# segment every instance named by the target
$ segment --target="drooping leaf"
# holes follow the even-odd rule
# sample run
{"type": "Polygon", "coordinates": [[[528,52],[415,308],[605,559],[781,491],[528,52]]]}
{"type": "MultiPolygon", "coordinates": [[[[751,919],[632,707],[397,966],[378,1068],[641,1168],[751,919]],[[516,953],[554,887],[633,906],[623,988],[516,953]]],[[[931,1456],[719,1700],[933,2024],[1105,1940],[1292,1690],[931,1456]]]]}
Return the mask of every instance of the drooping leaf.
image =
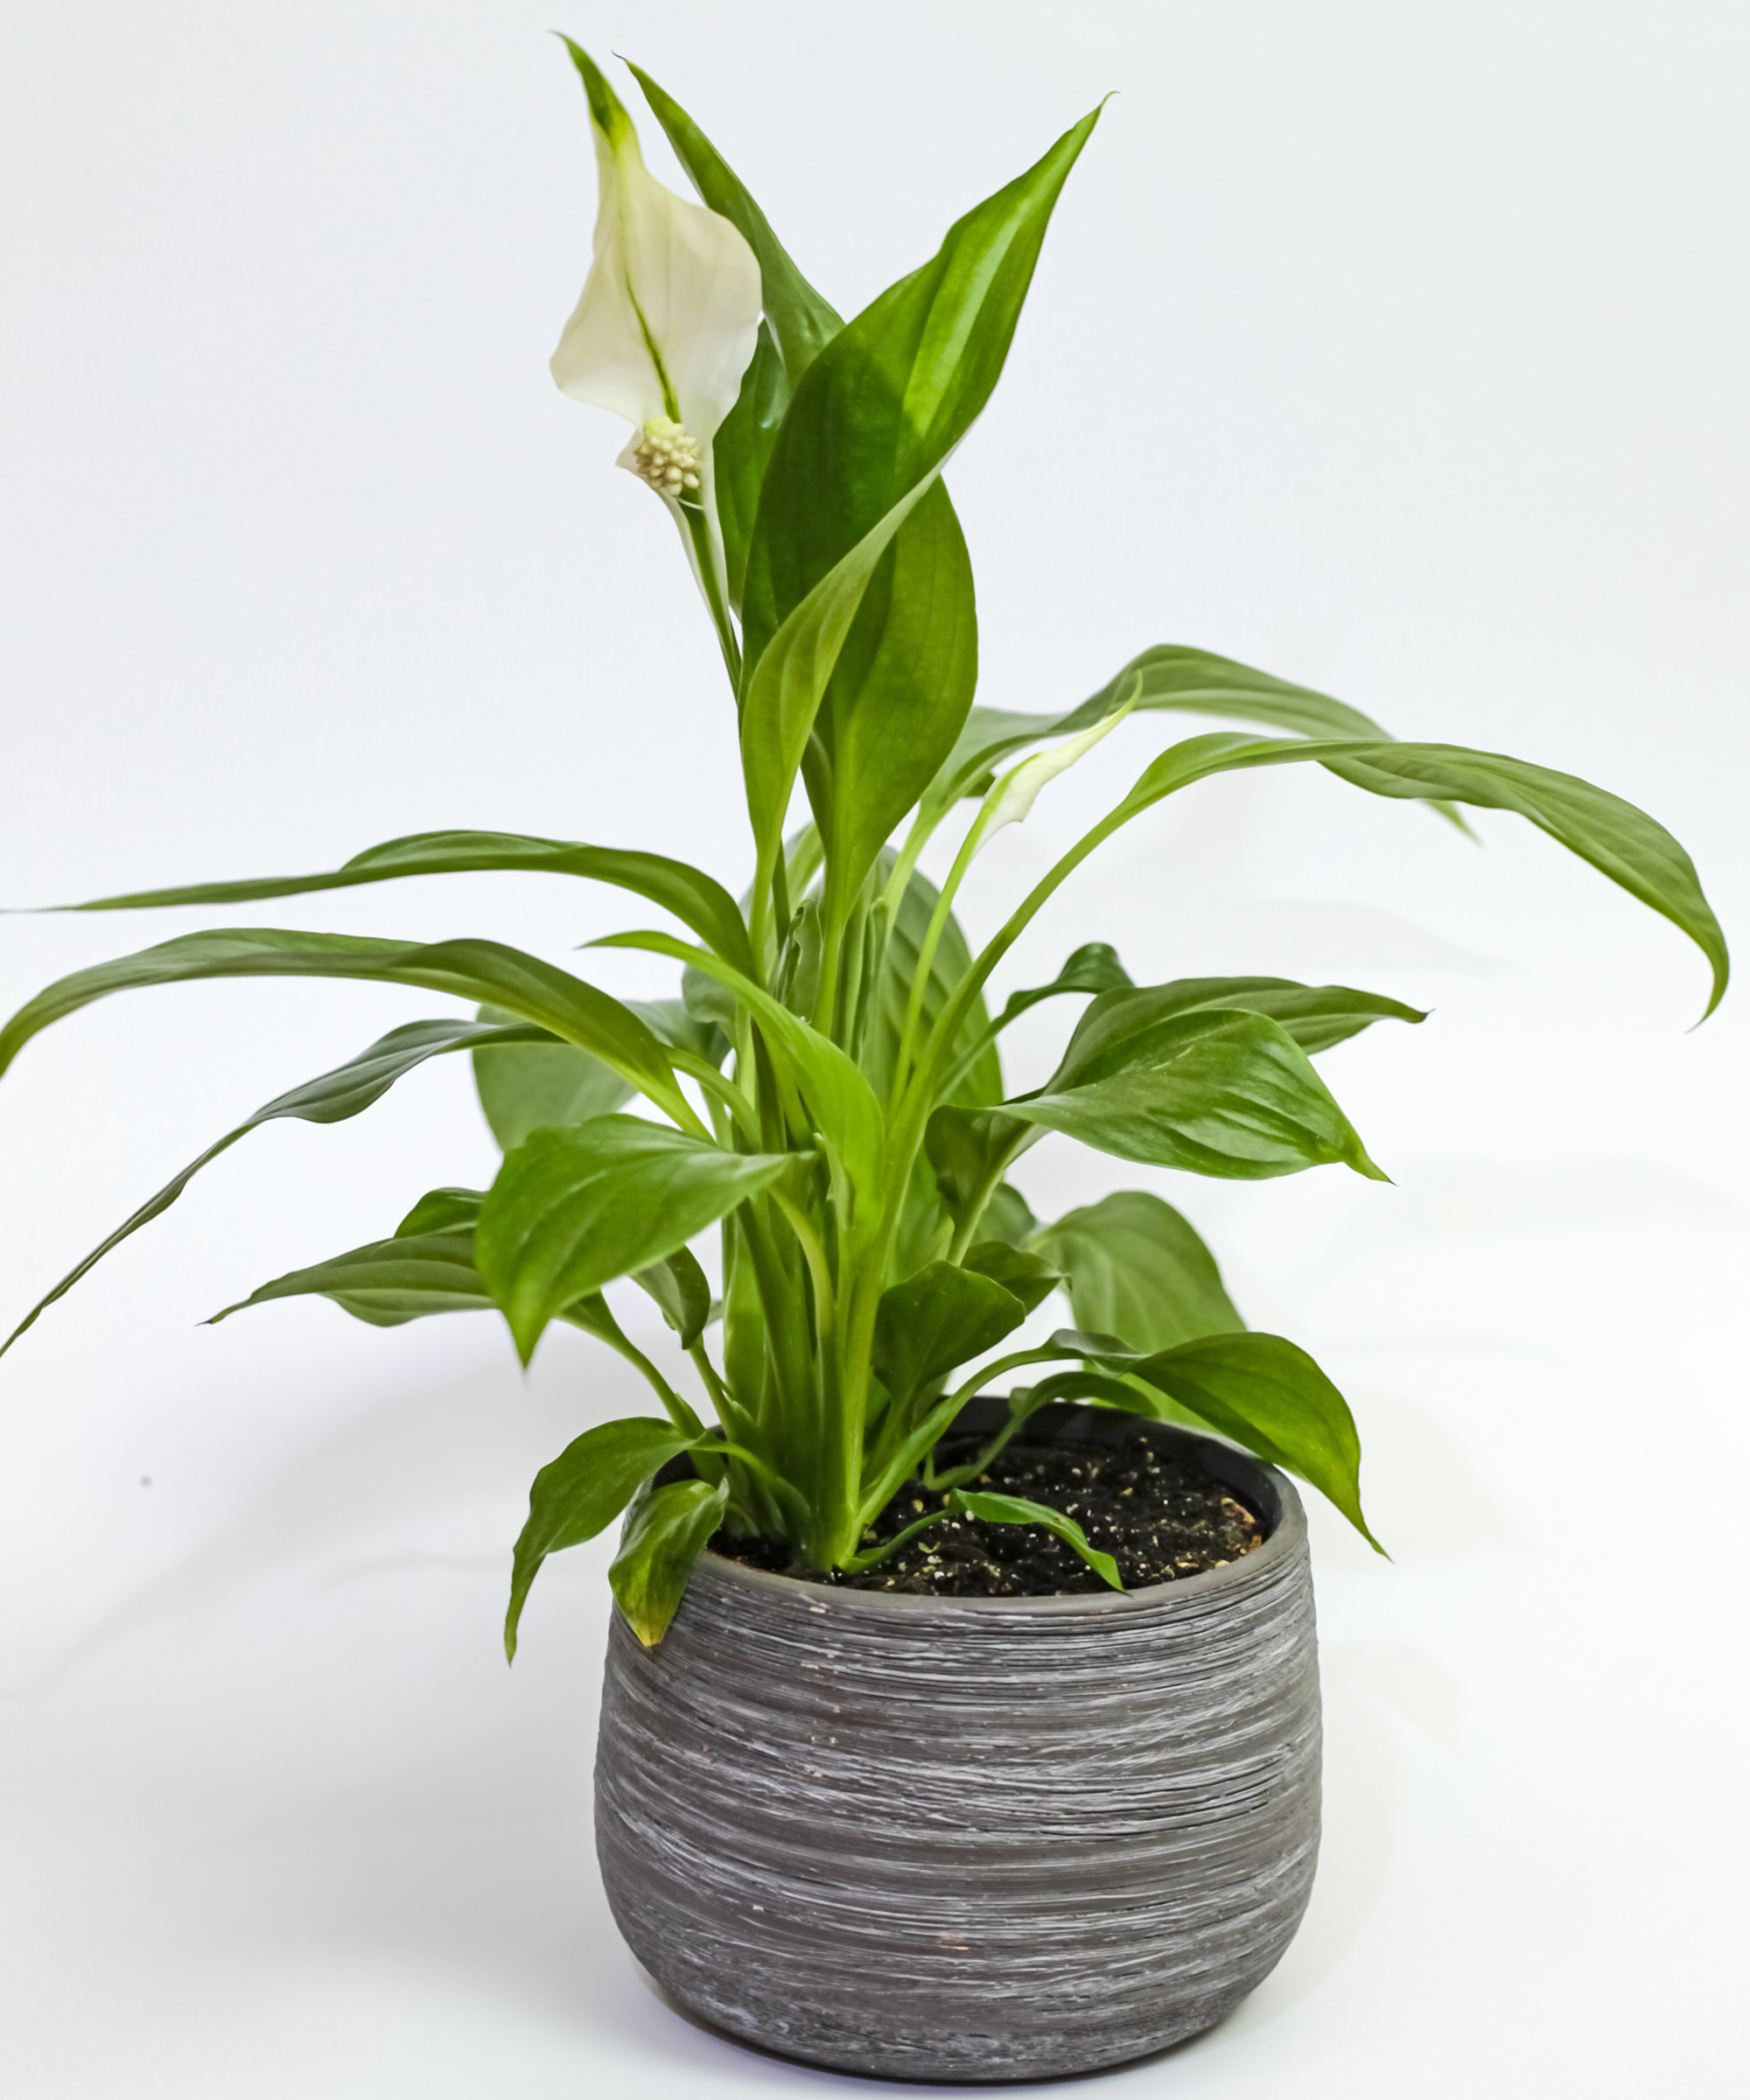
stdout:
{"type": "Polygon", "coordinates": [[[1080,1524],[1067,1516],[1026,1499],[997,1493],[956,1489],[948,1496],[950,1507],[978,1521],[997,1523],[1036,1525],[1071,1547],[1110,1586],[1122,1592],[1124,1587],[1115,1558],[1092,1546],[1080,1524]]]}
{"type": "Polygon", "coordinates": [[[1445,801],[1516,812],[1684,932],[1708,958],[1713,979],[1708,1014],[1723,997],[1730,970],[1726,941],[1688,854],[1664,828],[1633,805],[1582,780],[1500,754],[1445,745],[1333,740],[1283,743],[1219,733],[1190,739],[1169,750],[1150,765],[1111,820],[1115,827],[1174,792],[1215,774],[1282,764],[1315,762],[1369,792],[1400,799],[1445,801]]]}
{"type": "Polygon", "coordinates": [[[1133,988],[1133,982],[1119,961],[1114,948],[1107,943],[1089,943],[1078,949],[1068,957],[1054,980],[1042,987],[1013,992],[1004,1005],[1000,1025],[1004,1027],[1030,1008],[1046,999],[1070,993],[1100,993],[1133,988]]]}
{"type": "Polygon", "coordinates": [[[698,1341],[710,1320],[713,1304],[708,1279],[691,1250],[682,1247],[663,1260],[634,1274],[634,1280],[655,1301],[683,1348],[690,1348],[698,1341]]]}
{"type": "Polygon", "coordinates": [[[1307,987],[1285,979],[1255,977],[1180,980],[1159,986],[1135,987],[1100,993],[1085,1011],[1046,1090],[1051,1091],[1112,1075],[1146,1054],[1162,1030],[1171,1036],[1174,1022],[1190,1013],[1237,1011],[1260,1014],[1273,1021],[1310,1055],[1336,1045],[1385,1017],[1418,1025],[1426,1014],[1394,999],[1340,986],[1307,987]]]}
{"type": "Polygon", "coordinates": [[[284,1117],[326,1124],[346,1119],[374,1104],[399,1078],[430,1057],[491,1042],[528,1046],[551,1040],[543,1032],[522,1023],[501,1026],[450,1020],[410,1023],[389,1032],[355,1059],[269,1102],[186,1167],[56,1284],[24,1317],[0,1347],[2,1355],[40,1316],[121,1242],[169,1209],[200,1171],[254,1129],[284,1117]]]}
{"type": "Polygon", "coordinates": [[[1075,708],[1057,716],[980,708],[972,709],[953,750],[923,798],[926,812],[939,817],[955,801],[984,790],[981,784],[1006,757],[1032,743],[1082,733],[1129,705],[1136,712],[1174,710],[1244,720],[1304,737],[1386,738],[1389,733],[1365,714],[1323,693],[1278,679],[1208,651],[1163,645],[1143,652],[1125,665],[1108,684],[1075,708]]]}
{"type": "Polygon", "coordinates": [[[80,912],[252,901],[421,875],[473,872],[518,872],[563,874],[598,880],[635,892],[670,912],[715,950],[744,967],[750,956],[745,923],[730,893],[704,872],[667,857],[519,835],[484,831],[452,830],[411,835],[367,850],[333,871],[306,875],[263,878],[125,893],[54,909],[80,912]]]}
{"type": "Polygon", "coordinates": [[[765,313],[792,382],[799,380],[817,353],[844,326],[836,313],[801,274],[774,234],[764,213],[696,122],[643,69],[628,60],[627,64],[704,203],[734,225],[752,248],[760,264],[765,313]]]}
{"type": "Polygon", "coordinates": [[[1352,1416],[1342,1396],[1308,1354],[1281,1337],[1256,1333],[1205,1336],[1121,1368],[1155,1387],[1215,1429],[1266,1460],[1297,1474],[1321,1491],[1377,1550],[1383,1551],[1364,1522],[1359,1491],[1360,1443],[1352,1416]]]}
{"type": "Polygon", "coordinates": [[[547,1324],[575,1300],[619,1277],[635,1274],[665,1259],[740,1202],[770,1186],[790,1165],[788,1155],[740,1155],[635,1118],[612,1115],[567,1130],[538,1131],[506,1158],[481,1209],[475,1249],[480,1275],[506,1318],[525,1364],[547,1324]]]}
{"type": "Polygon", "coordinates": [[[695,1442],[669,1423],[654,1418],[629,1418],[600,1424],[574,1439],[557,1458],[538,1472],[531,1487],[528,1517],[515,1544],[510,1597],[504,1633],[507,1658],[514,1660],[521,1615],[532,1583],[548,1555],[588,1541],[599,1534],[625,1508],[648,1480],[695,1442]]]}
{"type": "Polygon", "coordinates": [[[1004,1105],[1004,1116],[1061,1132],[1120,1158],[1230,1179],[1264,1180],[1321,1164],[1342,1162],[1369,1179],[1386,1179],[1306,1056],[1281,1026],[1256,1012],[1198,1010],[1176,1015],[1085,1065],[1067,1084],[1054,1079],[1040,1095],[1004,1105]]]}
{"type": "Polygon", "coordinates": [[[318,976],[409,984],[499,1007],[597,1055],[681,1123],[696,1123],[658,1040],[622,1003],[536,957],[493,942],[467,939],[426,944],[276,929],[227,929],[188,935],[77,972],[51,985],[17,1012],[0,1033],[0,1071],[4,1071],[23,1045],[43,1028],[94,1001],[122,990],[165,984],[236,976],[318,976]]]}
{"type": "Polygon", "coordinates": [[[217,1324],[240,1311],[284,1298],[313,1295],[325,1297],[368,1325],[388,1327],[439,1312],[492,1310],[494,1302],[482,1284],[475,1266],[472,1230],[402,1235],[354,1249],[306,1268],[293,1270],[257,1288],[248,1298],[221,1309],[208,1324],[217,1324]]]}
{"type": "Polygon", "coordinates": [[[1204,1335],[1242,1331],[1246,1326],[1223,1286],[1217,1264],[1202,1240],[1179,1212],[1151,1193],[1122,1192],[1068,1214],[1034,1236],[1030,1245],[1064,1272],[1077,1326],[1116,1334],[1140,1352],[1158,1352],[1204,1335]]]}
{"type": "Polygon", "coordinates": [[[682,1601],[696,1561],[722,1523],[729,1499],[726,1481],[714,1486],[697,1480],[671,1482],[655,1488],[632,1508],[619,1553],[610,1568],[610,1586],[630,1627],[643,1646],[653,1646],[661,1642],[682,1601]]]}
{"type": "Polygon", "coordinates": [[[1026,1308],[1015,1294],[991,1278],[939,1260],[883,1293],[877,1312],[872,1361],[874,1369],[901,1406],[959,1365],[991,1348],[1023,1322],[1026,1308]]]}
{"type": "Polygon", "coordinates": [[[972,1245],[962,1257],[961,1266],[969,1272],[983,1276],[1001,1285],[1020,1301],[1026,1312],[1032,1312],[1066,1280],[1065,1274],[1048,1259],[998,1238],[984,1240],[972,1245]]]}

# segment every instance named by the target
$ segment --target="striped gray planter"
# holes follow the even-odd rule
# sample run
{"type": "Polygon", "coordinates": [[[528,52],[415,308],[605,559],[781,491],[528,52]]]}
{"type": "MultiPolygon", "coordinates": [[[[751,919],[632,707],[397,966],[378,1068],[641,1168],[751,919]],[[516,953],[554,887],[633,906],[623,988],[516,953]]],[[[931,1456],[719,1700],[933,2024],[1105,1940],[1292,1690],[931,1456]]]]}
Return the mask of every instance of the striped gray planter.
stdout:
{"type": "MultiPolygon", "coordinates": [[[[1304,1511],[1286,1477],[1214,1440],[1154,1425],[1150,1434],[1199,1451],[1208,1471],[1259,1508],[1270,1528],[1264,1545],[1228,1566],[1132,1593],[956,1601],[830,1588],[704,1556],[668,1637],[647,1651],[616,1615],[610,1639],[596,1780],[598,1853],[617,1923],[639,1959],[676,2000],[736,2038],[841,2070],[931,2082],[994,2082],[1083,2072],[1138,2057],[1199,2032],[1222,2018],[1270,1970],[1292,1936],[1309,1897],[1318,1844],[1320,1725],[1313,1612],[1304,1511]]],[[[1029,1437],[1098,1445],[1133,1431],[1136,1418],[1061,1404],[1037,1418],[1029,1437]]]]}

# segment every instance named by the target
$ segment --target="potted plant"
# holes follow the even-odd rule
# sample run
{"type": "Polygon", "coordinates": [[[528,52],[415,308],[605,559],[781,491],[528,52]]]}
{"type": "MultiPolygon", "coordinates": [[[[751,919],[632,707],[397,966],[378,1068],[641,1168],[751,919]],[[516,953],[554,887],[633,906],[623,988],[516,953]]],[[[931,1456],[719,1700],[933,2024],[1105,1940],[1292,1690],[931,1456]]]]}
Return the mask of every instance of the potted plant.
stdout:
{"type": "Polygon", "coordinates": [[[1692,937],[1725,990],[1726,945],[1686,854],[1650,817],[1570,775],[1462,746],[1403,744],[1342,702],[1189,648],[1152,648],[1061,717],[978,709],[971,569],[941,474],[997,382],[1054,204],[1099,112],[950,228],[939,254],[844,324],[801,275],[715,147],[656,82],[633,70],[703,202],[682,202],[644,171],[631,120],[599,70],[575,46],[601,172],[593,267],[553,362],[560,387],[632,425],[622,461],[670,510],[737,708],[752,856],[741,898],[688,863],[644,850],[454,830],[389,841],[330,872],[105,897],[81,909],[231,903],[467,869],[564,872],[628,889],[682,929],[613,936],[680,965],[676,998],[640,1007],[514,948],[234,928],[186,935],[52,984],[0,1032],[0,1065],[63,1014],[135,985],[260,975],[356,977],[428,988],[475,1011],[402,1026],[220,1138],[55,1286],[12,1337],[249,1130],[272,1119],[345,1120],[428,1059],[467,1050],[504,1162],[490,1190],[434,1189],[384,1238],[262,1284],[245,1304],[314,1293],[374,1324],[496,1307],[526,1363],[555,1320],[584,1328],[638,1368],[661,1410],[590,1429],[539,1474],[514,1558],[506,1648],[543,1559],[624,1518],[598,1773],[598,1836],[611,1900],[634,1950],[680,1998],[732,2032],[819,2062],[891,2075],[987,2081],[1089,2069],[1158,2048],[1218,2020],[1279,1956],[1307,1899],[1317,1847],[1318,1705],[1310,1578],[1296,1475],[1366,1530],[1354,1423],[1330,1379],[1291,1340],[1248,1331],[1189,1223],[1152,1194],[1116,1195],[1041,1225],[1010,1178],[1025,1152],[1053,1132],[1130,1161],[1247,1180],[1335,1163],[1383,1179],[1311,1060],[1376,1022],[1424,1018],[1386,995],[1256,976],[1137,984],[1109,947],[1089,946],[992,1012],[985,990],[1046,900],[1117,830],[1219,772],[1312,763],[1376,795],[1516,810],[1692,937]],[[1135,714],[1167,710],[1243,723],[1166,751],[973,953],[954,915],[971,862],[1063,770],[1135,714]],[[1086,1000],[1045,1085],[1017,1096],[1002,1078],[1001,1032],[1037,1003],[1086,1000]],[[704,1409],[620,1328],[602,1291],[630,1277],[661,1306],[704,1409]],[[1018,1331],[1060,1290],[1075,1323],[1025,1347],[1018,1331]],[[925,845],[958,825],[960,844],[940,888],[919,872],[925,845]],[[715,1289],[691,1246],[715,1228],[722,1250],[715,1289]]]}

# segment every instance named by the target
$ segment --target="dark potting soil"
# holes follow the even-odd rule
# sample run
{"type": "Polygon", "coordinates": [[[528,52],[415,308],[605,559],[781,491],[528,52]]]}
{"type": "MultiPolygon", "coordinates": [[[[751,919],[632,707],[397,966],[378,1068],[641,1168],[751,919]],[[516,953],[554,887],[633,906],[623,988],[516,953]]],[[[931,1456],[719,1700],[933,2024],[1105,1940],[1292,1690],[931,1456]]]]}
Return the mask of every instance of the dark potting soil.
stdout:
{"type": "MultiPolygon", "coordinates": [[[[1260,1547],[1266,1533],[1259,1516],[1222,1483],[1209,1479],[1194,1456],[1182,1455],[1138,1432],[1114,1448],[1012,1444],[968,1488],[1022,1497],[1075,1518],[1093,1546],[1115,1557],[1126,1589],[1166,1583],[1227,1564],[1260,1547]]],[[[948,1597],[1033,1596],[1110,1592],[1108,1585],[1068,1546],[1039,1526],[990,1523],[956,1515],[934,1526],[894,1555],[863,1572],[820,1574],[793,1564],[786,1544],[717,1536],[713,1550],[748,1565],[841,1587],[948,1597]]],[[[907,1482],[863,1536],[864,1549],[894,1536],[948,1499],[915,1479],[907,1482]]],[[[939,1471],[970,1461],[980,1440],[949,1438],[937,1448],[939,1471]]]]}

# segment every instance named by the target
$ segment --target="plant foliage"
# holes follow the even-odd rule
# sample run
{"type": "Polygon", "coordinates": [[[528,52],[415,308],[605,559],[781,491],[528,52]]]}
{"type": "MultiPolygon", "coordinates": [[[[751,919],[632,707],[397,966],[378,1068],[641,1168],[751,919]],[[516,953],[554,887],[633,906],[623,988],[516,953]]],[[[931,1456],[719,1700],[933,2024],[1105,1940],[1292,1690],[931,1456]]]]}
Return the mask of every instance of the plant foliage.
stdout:
{"type": "Polygon", "coordinates": [[[869,1565],[868,1527],[920,1467],[949,1511],[1051,1530],[1116,1585],[1118,1572],[1064,1514],[969,1488],[981,1464],[937,1474],[933,1453],[971,1398],[1020,1371],[995,1449],[1057,1398],[1202,1424],[1312,1482],[1364,1534],[1355,1424],[1334,1384],[1294,1343],[1247,1329],[1197,1231],[1158,1194],[1120,1192],[1042,1226],[1009,1178],[1028,1149],[1054,1134],[1123,1159],[1226,1180],[1260,1180],[1331,1164],[1383,1179],[1313,1060],[1382,1019],[1419,1025],[1423,1013],[1384,994],[1249,976],[1136,984],[1108,944],[1090,944],[992,1015],[984,989],[1044,904],[1106,838],[1168,797],[1234,769],[1311,762],[1369,794],[1520,814],[1690,936],[1725,990],[1726,948],[1687,854],[1651,817],[1586,781],[1494,752],[1401,742],[1343,702],[1185,646],[1147,648],[1078,706],[1041,716],[976,707],[976,618],[970,556],[942,474],[998,382],[1058,198],[1097,122],[1090,111],[1018,177],[953,223],[936,254],[846,322],[807,281],[717,147],[656,81],[632,69],[703,202],[682,206],[643,171],[631,121],[603,74],[573,46],[604,173],[596,267],[555,365],[565,390],[638,418],[624,460],[671,508],[720,647],[738,721],[752,879],[741,902],[708,872],[655,852],[491,832],[434,832],[371,847],[334,872],[131,892],[66,909],[223,905],[478,869],[556,873],[621,887],[680,927],[614,936],[679,965],[676,998],[640,1007],[520,949],[479,939],[421,943],[273,929],[202,931],[73,975],[33,998],[0,1033],[1,1069],[36,1032],[97,998],[142,986],[245,975],[354,977],[426,988],[466,1009],[396,1029],[349,1063],[270,1102],[178,1175],[28,1312],[13,1336],[246,1132],[275,1118],[347,1119],[429,1058],[466,1049],[503,1163],[490,1190],[435,1189],[388,1236],[263,1284],[244,1305],[319,1294],[373,1325],[495,1307],[525,1363],[556,1320],[595,1336],[640,1368],[662,1411],[590,1428],[537,1475],[514,1561],[508,1648],[541,1563],[629,1512],[611,1582],[640,1639],[661,1639],[698,1553],[718,1531],[786,1541],[796,1566],[823,1572],[869,1565]],[[1132,716],[1176,710],[1249,725],[1173,744],[973,950],[953,911],[976,853],[1070,763],[1132,716]],[[1019,1096],[1003,1080],[1001,1032],[1038,1004],[1084,1001],[1046,1083],[1019,1096]],[[619,1326],[601,1292],[623,1278],[650,1293],[710,1403],[708,1421],[619,1326]],[[993,1356],[1058,1290],[1078,1324],[993,1356]],[[965,804],[970,817],[942,887],[917,863],[965,804]],[[720,1250],[720,1298],[691,1248],[708,1232],[720,1250]]]}

